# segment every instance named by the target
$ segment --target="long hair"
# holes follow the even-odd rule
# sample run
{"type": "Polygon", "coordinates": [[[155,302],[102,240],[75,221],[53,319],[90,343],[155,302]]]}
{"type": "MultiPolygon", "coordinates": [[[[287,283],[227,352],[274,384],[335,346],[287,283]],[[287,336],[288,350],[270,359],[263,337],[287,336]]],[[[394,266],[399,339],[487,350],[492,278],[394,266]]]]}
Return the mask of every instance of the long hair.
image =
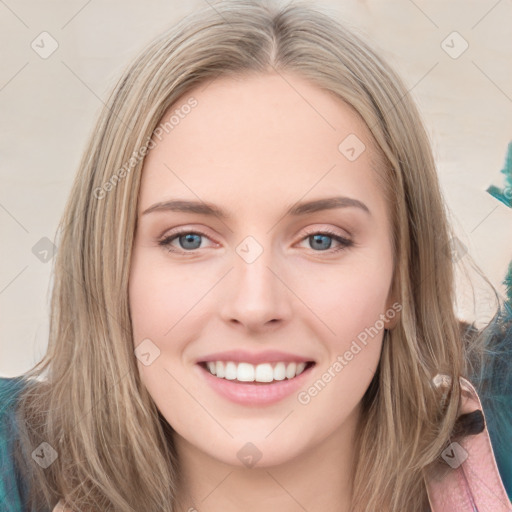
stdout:
{"type": "Polygon", "coordinates": [[[467,349],[462,340],[454,311],[453,242],[429,141],[419,113],[404,83],[367,43],[320,8],[297,2],[282,6],[266,1],[222,1],[189,16],[148,45],[127,69],[112,92],[89,139],[58,230],[48,349],[44,358],[25,375],[28,384],[19,399],[20,465],[29,484],[32,507],[54,506],[61,497],[74,511],[174,511],[179,470],[172,430],[141,383],[134,354],[128,296],[128,282],[142,165],[163,115],[175,102],[194,104],[187,95],[191,89],[218,77],[268,73],[294,73],[342,99],[358,113],[372,133],[375,150],[382,162],[375,171],[391,213],[394,260],[393,288],[402,307],[399,323],[385,336],[378,370],[364,397],[353,482],[354,510],[424,511],[427,506],[425,475],[437,462],[455,426],[460,399],[459,376],[467,376],[467,349]],[[45,469],[34,462],[31,453],[40,445],[58,457],[45,469]],[[448,394],[444,398],[431,380],[439,373],[453,376],[448,394]]]}

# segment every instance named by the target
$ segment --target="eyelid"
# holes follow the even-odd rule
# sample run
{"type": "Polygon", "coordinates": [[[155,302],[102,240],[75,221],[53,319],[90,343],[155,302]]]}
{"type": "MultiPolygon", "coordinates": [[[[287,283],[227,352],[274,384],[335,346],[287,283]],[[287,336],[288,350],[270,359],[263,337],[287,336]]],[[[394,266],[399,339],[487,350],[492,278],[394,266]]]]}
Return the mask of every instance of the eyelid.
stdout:
{"type": "MultiPolygon", "coordinates": [[[[187,233],[191,232],[199,234],[212,239],[212,236],[205,232],[204,228],[198,228],[192,227],[195,225],[190,225],[186,224],[188,225],[178,226],[170,229],[166,229],[161,235],[157,237],[159,240],[163,238],[167,238],[172,235],[175,234],[187,233]]],[[[307,235],[311,235],[321,233],[327,233],[341,237],[341,238],[350,239],[351,235],[345,230],[346,235],[338,233],[335,229],[340,229],[342,228],[322,227],[312,227],[308,226],[308,227],[304,229],[302,236],[307,235]]]]}
{"type": "Polygon", "coordinates": [[[166,238],[171,235],[191,232],[199,234],[212,238],[211,235],[207,234],[208,229],[204,227],[197,227],[193,224],[182,224],[184,225],[175,226],[172,228],[168,228],[163,231],[157,238],[159,239],[166,238]]]}
{"type": "Polygon", "coordinates": [[[305,228],[304,234],[307,235],[322,234],[327,234],[339,237],[347,240],[351,240],[351,236],[346,230],[342,230],[347,234],[342,234],[338,231],[341,231],[341,228],[333,228],[329,226],[327,227],[309,227],[305,228]]]}
{"type": "MultiPolygon", "coordinates": [[[[335,249],[330,248],[324,251],[315,251],[311,249],[313,253],[325,254],[326,255],[333,254],[356,245],[351,236],[345,236],[340,234],[331,227],[314,227],[308,226],[302,233],[297,243],[304,242],[309,236],[318,235],[325,235],[331,237],[340,245],[335,249]]],[[[189,251],[179,248],[170,249],[172,241],[185,234],[196,234],[213,241],[216,246],[220,245],[213,240],[211,236],[202,229],[196,229],[189,225],[185,225],[176,227],[166,231],[162,236],[158,237],[158,246],[166,247],[169,252],[173,252],[181,254],[193,255],[198,253],[199,249],[189,250],[189,251]]]]}
{"type": "MultiPolygon", "coordinates": [[[[157,240],[159,245],[161,245],[165,247],[170,246],[170,240],[175,239],[182,235],[193,233],[199,235],[212,241],[215,245],[219,245],[205,230],[201,229],[197,229],[188,225],[184,226],[176,227],[170,230],[166,230],[157,240]]],[[[179,248],[174,249],[178,252],[182,252],[191,253],[197,252],[197,249],[193,251],[186,251],[179,248]]]]}
{"type": "Polygon", "coordinates": [[[351,235],[347,236],[342,235],[330,227],[324,228],[315,228],[307,227],[305,233],[300,238],[299,243],[306,241],[310,236],[317,235],[329,236],[331,238],[338,244],[338,247],[329,249],[324,251],[312,251],[313,254],[318,254],[326,256],[324,257],[336,256],[340,253],[353,247],[357,246],[356,242],[353,240],[351,235]]]}

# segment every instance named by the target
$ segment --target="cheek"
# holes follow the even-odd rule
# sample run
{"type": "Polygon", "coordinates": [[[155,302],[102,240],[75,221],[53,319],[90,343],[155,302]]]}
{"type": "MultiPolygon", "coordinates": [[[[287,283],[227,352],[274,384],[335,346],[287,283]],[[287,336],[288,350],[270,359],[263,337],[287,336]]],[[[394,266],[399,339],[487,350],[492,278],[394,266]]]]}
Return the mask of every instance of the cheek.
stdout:
{"type": "MultiPolygon", "coordinates": [[[[143,338],[154,338],[159,343],[175,334],[174,330],[191,305],[199,300],[201,291],[190,272],[171,272],[158,261],[143,252],[135,248],[130,277],[129,293],[135,345],[143,338]]],[[[187,316],[193,314],[192,310],[187,316]]]]}
{"type": "MultiPolygon", "coordinates": [[[[315,278],[314,283],[302,287],[301,295],[310,307],[326,325],[330,337],[340,350],[352,339],[369,330],[376,326],[378,330],[382,330],[382,323],[379,319],[381,314],[385,314],[388,295],[391,282],[391,269],[385,270],[379,265],[363,264],[365,265],[348,265],[329,269],[319,278],[315,278]]],[[[364,339],[364,333],[359,337],[364,339]]]]}
{"type": "Polygon", "coordinates": [[[298,401],[310,415],[324,416],[326,411],[330,411],[325,428],[337,428],[357,407],[373,378],[379,363],[385,324],[381,319],[381,315],[385,315],[389,284],[386,274],[367,272],[362,274],[354,270],[353,272],[340,272],[302,291],[307,294],[309,303],[322,322],[323,342],[327,356],[318,369],[316,377],[309,388],[303,389],[297,397],[298,401]]]}
{"type": "Polygon", "coordinates": [[[181,355],[188,338],[194,335],[191,330],[194,320],[195,309],[189,310],[197,300],[192,300],[200,291],[189,281],[189,274],[182,272],[168,272],[151,252],[136,247],[133,253],[129,285],[129,300],[133,331],[133,342],[136,354],[140,345],[139,352],[150,353],[150,361],[146,364],[141,358],[136,362],[141,379],[157,405],[167,419],[176,422],[174,410],[190,410],[190,396],[184,392],[180,383],[184,378],[181,362],[181,355]],[[169,400],[172,395],[172,408],[169,400]]]}

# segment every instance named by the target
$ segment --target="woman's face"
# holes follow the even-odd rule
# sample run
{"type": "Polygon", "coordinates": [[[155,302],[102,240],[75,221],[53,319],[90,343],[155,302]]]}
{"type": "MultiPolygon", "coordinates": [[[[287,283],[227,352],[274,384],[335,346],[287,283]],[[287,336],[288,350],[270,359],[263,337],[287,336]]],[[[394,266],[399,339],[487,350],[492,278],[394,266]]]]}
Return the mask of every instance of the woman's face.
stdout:
{"type": "Polygon", "coordinates": [[[388,209],[371,167],[376,156],[370,147],[370,131],[345,103],[298,76],[270,74],[239,78],[222,78],[187,93],[167,112],[144,164],[129,289],[134,342],[140,376],[157,406],[182,441],[209,457],[237,466],[257,460],[259,466],[279,464],[314,449],[333,436],[354,431],[359,415],[359,404],[378,366],[384,330],[397,322],[399,306],[390,295],[393,263],[388,209]],[[209,374],[205,360],[217,372],[227,372],[226,378],[209,374]],[[293,378],[301,362],[315,362],[293,378]]]}

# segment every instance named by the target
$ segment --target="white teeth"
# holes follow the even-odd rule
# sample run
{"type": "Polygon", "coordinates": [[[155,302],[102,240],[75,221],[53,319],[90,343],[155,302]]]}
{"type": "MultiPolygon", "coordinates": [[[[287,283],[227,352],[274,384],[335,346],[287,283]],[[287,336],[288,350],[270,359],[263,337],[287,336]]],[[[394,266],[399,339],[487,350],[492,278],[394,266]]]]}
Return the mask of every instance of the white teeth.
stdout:
{"type": "Polygon", "coordinates": [[[265,363],[254,365],[245,362],[237,363],[231,361],[227,362],[219,361],[208,361],[206,365],[210,373],[220,378],[224,378],[228,380],[237,380],[243,382],[272,382],[273,380],[280,381],[286,378],[291,379],[301,374],[304,370],[306,366],[305,362],[296,363],[292,362],[288,363],[278,362],[273,365],[270,363],[265,363]]]}
{"type": "Polygon", "coordinates": [[[296,373],[297,365],[296,363],[289,363],[287,367],[286,368],[286,377],[289,379],[294,377],[296,373]]]}
{"type": "Polygon", "coordinates": [[[219,361],[219,362],[214,363],[216,364],[215,373],[218,377],[225,378],[224,363],[219,361]]]}
{"type": "Polygon", "coordinates": [[[256,366],[255,375],[255,380],[259,382],[272,382],[274,379],[274,374],[273,369],[271,365],[267,363],[268,364],[260,364],[256,366]]]}
{"type": "Polygon", "coordinates": [[[274,379],[277,380],[284,380],[285,376],[286,370],[285,364],[281,362],[278,362],[274,369],[274,379]]]}
{"type": "Polygon", "coordinates": [[[239,363],[236,372],[236,379],[239,381],[249,382],[254,381],[255,377],[255,368],[253,365],[246,363],[239,363]]]}
{"type": "Polygon", "coordinates": [[[235,380],[237,377],[237,365],[233,362],[228,362],[225,366],[225,376],[224,378],[228,380],[235,380]]]}

